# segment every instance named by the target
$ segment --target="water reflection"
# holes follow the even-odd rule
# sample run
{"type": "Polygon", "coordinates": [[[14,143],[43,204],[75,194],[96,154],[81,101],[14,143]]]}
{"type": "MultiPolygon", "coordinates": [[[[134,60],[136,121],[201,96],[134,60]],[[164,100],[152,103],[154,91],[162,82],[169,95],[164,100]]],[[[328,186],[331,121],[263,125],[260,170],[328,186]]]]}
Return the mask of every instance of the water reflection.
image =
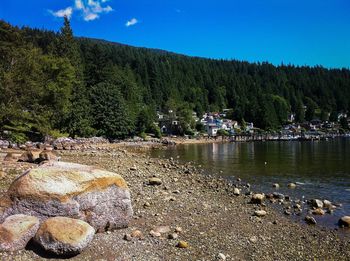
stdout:
{"type": "Polygon", "coordinates": [[[308,198],[324,198],[344,204],[344,209],[340,212],[350,214],[350,139],[335,139],[327,141],[299,142],[294,141],[278,142],[259,142],[237,143],[211,144],[196,144],[179,146],[174,149],[153,151],[153,156],[179,157],[181,161],[193,161],[203,166],[208,172],[229,177],[239,177],[253,184],[257,187],[267,192],[272,191],[271,183],[279,183],[282,185],[281,192],[297,197],[304,196],[308,198]],[[285,185],[289,182],[298,182],[304,184],[294,191],[288,190],[285,185]]]}

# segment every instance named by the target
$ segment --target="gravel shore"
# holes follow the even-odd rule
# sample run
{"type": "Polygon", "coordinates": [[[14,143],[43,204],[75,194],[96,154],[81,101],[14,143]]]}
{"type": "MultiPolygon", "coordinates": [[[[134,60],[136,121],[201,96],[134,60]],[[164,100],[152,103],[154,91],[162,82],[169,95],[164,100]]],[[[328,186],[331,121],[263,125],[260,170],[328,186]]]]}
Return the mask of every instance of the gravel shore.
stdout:
{"type": "MultiPolygon", "coordinates": [[[[350,260],[350,231],[335,231],[293,220],[269,205],[249,204],[251,197],[244,194],[246,188],[236,185],[241,191],[239,196],[234,195],[235,187],[224,179],[205,176],[191,164],[181,165],[174,159],[151,159],[144,153],[129,152],[119,147],[101,150],[77,151],[61,151],[61,160],[96,166],[121,174],[127,182],[131,192],[134,216],[129,228],[97,234],[89,247],[81,254],[70,259],[73,260],[237,260],[350,260]],[[256,211],[265,209],[266,213],[256,211]]],[[[6,174],[0,181],[0,192],[4,193],[12,181],[26,169],[35,165],[24,163],[2,163],[1,167],[6,174]]],[[[0,260],[40,260],[53,257],[47,256],[30,244],[28,249],[12,253],[0,253],[0,260]]]]}

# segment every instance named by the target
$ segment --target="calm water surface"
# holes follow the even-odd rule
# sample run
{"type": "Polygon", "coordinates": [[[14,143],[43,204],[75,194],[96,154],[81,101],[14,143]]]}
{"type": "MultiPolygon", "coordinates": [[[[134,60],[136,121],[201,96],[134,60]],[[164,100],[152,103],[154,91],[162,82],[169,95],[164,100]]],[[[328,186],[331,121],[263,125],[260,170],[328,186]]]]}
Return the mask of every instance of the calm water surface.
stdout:
{"type": "Polygon", "coordinates": [[[273,192],[272,184],[277,183],[281,184],[280,192],[295,198],[301,198],[310,199],[314,198],[327,199],[344,205],[331,216],[317,218],[320,222],[332,227],[341,215],[350,215],[350,138],[341,138],[327,141],[297,142],[299,141],[273,142],[229,143],[217,144],[195,144],[183,145],[168,149],[151,151],[153,157],[179,157],[179,161],[194,161],[197,165],[201,165],[209,173],[229,177],[239,177],[253,185],[253,189],[262,191],[266,193],[273,192]],[[299,186],[294,190],[288,189],[286,185],[290,182],[296,182],[299,186]]]}

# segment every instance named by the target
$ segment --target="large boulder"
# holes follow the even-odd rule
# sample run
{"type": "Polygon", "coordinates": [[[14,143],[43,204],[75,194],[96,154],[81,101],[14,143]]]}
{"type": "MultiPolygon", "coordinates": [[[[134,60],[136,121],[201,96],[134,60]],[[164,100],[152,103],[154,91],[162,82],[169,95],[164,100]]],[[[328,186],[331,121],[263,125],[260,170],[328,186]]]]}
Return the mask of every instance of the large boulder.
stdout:
{"type": "Polygon", "coordinates": [[[43,220],[49,217],[62,216],[84,220],[92,226],[98,231],[111,230],[111,229],[127,227],[128,224],[133,214],[129,190],[125,181],[121,176],[115,173],[84,165],[62,162],[48,162],[34,169],[30,169],[11,184],[6,196],[0,200],[0,220],[9,215],[23,213],[38,217],[43,220]]]}
{"type": "Polygon", "coordinates": [[[93,238],[95,233],[95,229],[87,223],[81,220],[74,219],[63,217],[54,217],[48,219],[42,223],[33,240],[40,245],[44,249],[53,253],[57,255],[71,255],[78,254],[85,248],[86,248],[93,238]]]}
{"type": "Polygon", "coordinates": [[[35,217],[31,216],[24,215],[18,214],[20,215],[16,215],[10,216],[5,219],[4,223],[0,225],[0,251],[14,251],[24,249],[27,244],[31,238],[33,238],[37,231],[39,227],[39,219],[35,217]]]}

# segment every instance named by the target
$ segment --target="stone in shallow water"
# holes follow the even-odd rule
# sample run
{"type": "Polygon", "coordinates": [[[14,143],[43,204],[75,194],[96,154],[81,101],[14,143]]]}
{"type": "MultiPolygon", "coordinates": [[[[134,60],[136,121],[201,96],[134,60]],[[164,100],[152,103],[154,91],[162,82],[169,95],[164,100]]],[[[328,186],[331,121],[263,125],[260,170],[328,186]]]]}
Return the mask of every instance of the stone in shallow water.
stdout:
{"type": "Polygon", "coordinates": [[[49,162],[27,172],[13,182],[8,191],[6,196],[7,200],[2,199],[0,206],[0,220],[9,215],[21,213],[32,215],[44,220],[49,217],[62,216],[84,220],[97,230],[101,231],[119,228],[127,227],[133,213],[131,205],[130,194],[125,181],[120,175],[107,171],[93,167],[78,164],[62,162],[49,162]]]}
{"type": "Polygon", "coordinates": [[[18,214],[20,215],[16,215],[10,216],[5,219],[4,223],[0,225],[0,251],[14,251],[24,249],[27,244],[37,231],[39,227],[39,219],[35,217],[31,216],[24,215],[18,214]]]}
{"type": "Polygon", "coordinates": [[[325,211],[323,209],[319,208],[318,208],[312,211],[313,216],[314,215],[324,215],[325,213],[325,211]]]}
{"type": "Polygon", "coordinates": [[[80,253],[83,249],[87,247],[92,240],[94,236],[95,232],[94,228],[87,223],[80,220],[63,217],[54,217],[48,219],[42,223],[39,229],[34,238],[35,242],[39,244],[44,250],[60,255],[72,255],[80,253]]]}
{"type": "Polygon", "coordinates": [[[294,183],[290,183],[286,186],[288,186],[288,188],[292,189],[296,188],[296,184],[294,183]]]}
{"type": "Polygon", "coordinates": [[[350,216],[345,216],[339,219],[341,220],[338,221],[338,225],[341,227],[350,227],[350,216]]]}
{"type": "Polygon", "coordinates": [[[316,208],[323,208],[324,205],[322,201],[318,199],[315,199],[311,200],[311,205],[316,208]]]}
{"type": "Polygon", "coordinates": [[[317,224],[316,220],[314,220],[316,219],[310,216],[306,216],[305,219],[306,223],[312,225],[313,225],[317,224]]]}

